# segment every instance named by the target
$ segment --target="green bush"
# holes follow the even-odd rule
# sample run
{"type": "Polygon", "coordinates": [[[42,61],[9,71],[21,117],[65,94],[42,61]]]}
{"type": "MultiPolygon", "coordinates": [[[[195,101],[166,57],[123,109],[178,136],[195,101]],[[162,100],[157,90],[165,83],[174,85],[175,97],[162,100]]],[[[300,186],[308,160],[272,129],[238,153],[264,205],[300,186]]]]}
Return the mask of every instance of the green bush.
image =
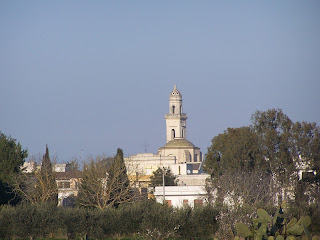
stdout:
{"type": "Polygon", "coordinates": [[[217,231],[218,227],[217,219],[218,211],[214,207],[210,206],[206,206],[200,207],[200,206],[193,209],[189,207],[186,207],[178,210],[177,212],[179,224],[179,228],[177,232],[182,239],[205,239],[212,238],[214,233],[217,231]]]}
{"type": "Polygon", "coordinates": [[[12,235],[13,237],[14,228],[13,230],[14,224],[14,218],[13,213],[14,215],[15,208],[10,206],[11,205],[2,205],[0,209],[0,238],[7,239],[9,239],[12,235]]]}
{"type": "Polygon", "coordinates": [[[27,239],[25,238],[36,239],[56,238],[63,239],[79,239],[86,236],[90,239],[118,239],[122,238],[135,239],[165,239],[169,238],[180,239],[205,239],[212,237],[218,226],[216,219],[218,213],[215,208],[210,206],[191,208],[189,207],[177,209],[158,203],[153,200],[148,200],[144,202],[130,203],[122,205],[117,208],[108,208],[103,210],[88,208],[63,208],[48,204],[38,205],[20,205],[15,207],[5,206],[1,207],[0,212],[0,239],[10,239],[14,238],[27,239]]]}

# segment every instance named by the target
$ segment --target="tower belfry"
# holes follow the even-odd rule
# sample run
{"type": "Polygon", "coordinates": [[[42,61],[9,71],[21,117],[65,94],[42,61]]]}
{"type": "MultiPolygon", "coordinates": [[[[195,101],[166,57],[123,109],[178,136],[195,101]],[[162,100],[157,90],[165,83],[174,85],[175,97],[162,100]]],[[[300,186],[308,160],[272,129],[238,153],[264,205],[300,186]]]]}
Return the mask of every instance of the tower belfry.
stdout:
{"type": "Polygon", "coordinates": [[[171,92],[169,98],[169,114],[165,114],[166,124],[166,136],[167,142],[168,142],[174,139],[186,139],[186,122],[187,116],[184,112],[183,114],[182,103],[182,96],[178,89],[177,90],[176,85],[174,85],[174,89],[171,92]]]}

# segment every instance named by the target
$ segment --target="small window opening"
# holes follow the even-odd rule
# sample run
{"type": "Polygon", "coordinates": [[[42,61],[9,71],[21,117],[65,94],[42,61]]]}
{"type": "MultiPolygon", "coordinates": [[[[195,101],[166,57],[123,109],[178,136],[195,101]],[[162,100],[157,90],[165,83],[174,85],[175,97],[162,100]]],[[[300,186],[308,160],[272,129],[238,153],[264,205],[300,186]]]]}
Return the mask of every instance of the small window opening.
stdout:
{"type": "Polygon", "coordinates": [[[176,138],[175,137],[175,130],[173,128],[171,132],[172,132],[172,139],[176,138]]]}
{"type": "Polygon", "coordinates": [[[175,106],[172,106],[172,112],[174,115],[175,111],[175,106]]]}

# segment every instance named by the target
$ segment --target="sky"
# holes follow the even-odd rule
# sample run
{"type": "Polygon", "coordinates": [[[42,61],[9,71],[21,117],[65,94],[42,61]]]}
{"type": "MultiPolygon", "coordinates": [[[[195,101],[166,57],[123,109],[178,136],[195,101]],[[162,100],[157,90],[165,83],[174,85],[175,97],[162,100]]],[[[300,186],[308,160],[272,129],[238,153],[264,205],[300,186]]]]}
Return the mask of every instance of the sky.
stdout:
{"type": "Polygon", "coordinates": [[[169,111],[169,95],[175,83],[183,98],[183,110],[188,115],[187,126],[187,138],[206,153],[213,137],[230,127],[249,126],[252,113],[279,107],[292,121],[320,122],[320,1],[285,0],[281,1],[181,1],[96,1],[41,1],[21,1],[1,0],[0,5],[0,131],[16,139],[31,156],[44,154],[48,143],[50,154],[56,157],[58,162],[67,162],[75,158],[82,159],[100,154],[114,155],[118,147],[122,148],[125,156],[146,152],[155,152],[166,143],[164,115],[169,111]]]}

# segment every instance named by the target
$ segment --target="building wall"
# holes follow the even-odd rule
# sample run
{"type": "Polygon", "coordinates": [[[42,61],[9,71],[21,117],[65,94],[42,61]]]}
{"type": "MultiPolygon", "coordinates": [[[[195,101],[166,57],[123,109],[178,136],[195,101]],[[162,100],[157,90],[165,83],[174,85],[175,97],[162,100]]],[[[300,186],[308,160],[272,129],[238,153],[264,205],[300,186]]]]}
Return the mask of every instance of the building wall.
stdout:
{"type": "MultiPolygon", "coordinates": [[[[202,204],[206,203],[206,193],[205,191],[204,186],[166,186],[165,189],[165,201],[170,205],[174,207],[182,207],[188,205],[194,208],[195,204],[202,204]]],[[[156,199],[157,202],[163,203],[163,187],[155,187],[154,195],[156,199]]]]}
{"type": "Polygon", "coordinates": [[[176,164],[176,157],[174,156],[165,156],[155,155],[151,153],[140,153],[142,154],[133,155],[124,159],[125,164],[129,175],[134,175],[138,172],[141,175],[152,175],[153,171],[155,171],[160,167],[167,167],[171,165],[176,164]]]}

